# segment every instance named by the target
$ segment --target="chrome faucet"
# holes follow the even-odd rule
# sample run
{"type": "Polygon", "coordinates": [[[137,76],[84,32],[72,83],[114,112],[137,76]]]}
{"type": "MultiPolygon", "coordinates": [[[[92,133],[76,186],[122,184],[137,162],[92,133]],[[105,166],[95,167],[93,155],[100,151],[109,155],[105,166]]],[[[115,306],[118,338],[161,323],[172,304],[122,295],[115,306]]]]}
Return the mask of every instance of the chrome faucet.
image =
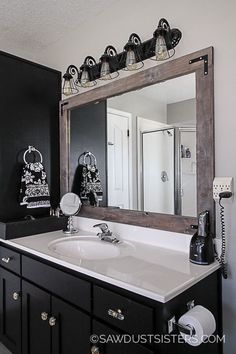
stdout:
{"type": "Polygon", "coordinates": [[[93,226],[94,227],[99,227],[101,231],[96,235],[103,241],[113,243],[119,243],[121,242],[117,237],[113,236],[112,232],[109,229],[108,225],[105,223],[101,223],[93,226]]]}

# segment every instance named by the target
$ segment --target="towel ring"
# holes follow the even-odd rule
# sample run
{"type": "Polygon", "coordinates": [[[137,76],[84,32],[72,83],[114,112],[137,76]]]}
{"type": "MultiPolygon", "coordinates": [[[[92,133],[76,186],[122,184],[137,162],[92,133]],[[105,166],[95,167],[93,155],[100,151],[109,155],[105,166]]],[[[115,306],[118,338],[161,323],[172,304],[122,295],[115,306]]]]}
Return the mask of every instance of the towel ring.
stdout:
{"type": "Polygon", "coordinates": [[[97,162],[96,158],[94,154],[90,152],[86,152],[84,153],[83,162],[84,166],[86,163],[86,158],[89,157],[90,159],[90,164],[92,164],[92,157],[94,160],[94,165],[97,166],[97,162]]]}
{"type": "Polygon", "coordinates": [[[23,159],[25,164],[29,164],[28,163],[26,160],[26,156],[28,152],[29,154],[33,152],[37,152],[39,154],[40,158],[40,162],[42,165],[43,160],[42,155],[39,150],[38,150],[34,147],[33,146],[29,146],[27,150],[24,152],[23,159]]]}

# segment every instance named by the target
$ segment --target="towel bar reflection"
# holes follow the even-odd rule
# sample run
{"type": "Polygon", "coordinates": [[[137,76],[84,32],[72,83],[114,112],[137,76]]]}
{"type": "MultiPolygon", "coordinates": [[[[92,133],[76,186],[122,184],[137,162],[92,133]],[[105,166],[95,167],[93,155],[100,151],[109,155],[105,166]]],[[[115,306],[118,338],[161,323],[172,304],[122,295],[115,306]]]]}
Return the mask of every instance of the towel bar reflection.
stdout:
{"type": "Polygon", "coordinates": [[[84,157],[84,163],[85,165],[85,161],[88,156],[91,158],[91,156],[94,160],[94,165],[97,165],[97,161],[95,155],[93,153],[89,152],[85,152],[84,157]]]}

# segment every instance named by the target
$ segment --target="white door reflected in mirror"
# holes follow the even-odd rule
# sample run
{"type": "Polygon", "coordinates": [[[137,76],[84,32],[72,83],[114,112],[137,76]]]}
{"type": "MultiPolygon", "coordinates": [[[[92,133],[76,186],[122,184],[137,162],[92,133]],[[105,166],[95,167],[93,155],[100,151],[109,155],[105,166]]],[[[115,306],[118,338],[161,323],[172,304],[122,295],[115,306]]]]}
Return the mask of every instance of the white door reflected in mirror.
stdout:
{"type": "Polygon", "coordinates": [[[63,231],[66,234],[70,234],[68,235],[74,234],[78,232],[78,229],[75,228],[73,224],[73,216],[77,214],[80,211],[82,204],[80,199],[79,196],[74,193],[66,193],[61,199],[60,203],[60,207],[62,211],[65,216],[69,216],[68,220],[67,229],[63,231]]]}

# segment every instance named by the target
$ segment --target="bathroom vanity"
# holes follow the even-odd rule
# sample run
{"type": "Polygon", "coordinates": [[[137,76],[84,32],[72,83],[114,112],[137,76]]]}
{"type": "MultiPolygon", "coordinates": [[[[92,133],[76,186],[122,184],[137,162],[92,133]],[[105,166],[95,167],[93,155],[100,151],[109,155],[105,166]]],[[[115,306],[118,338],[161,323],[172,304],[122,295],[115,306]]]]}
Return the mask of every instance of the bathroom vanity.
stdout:
{"type": "MultiPolygon", "coordinates": [[[[86,232],[80,231],[78,236],[64,238],[63,232],[58,231],[50,233],[32,236],[0,243],[0,291],[2,295],[0,307],[1,321],[1,341],[15,354],[55,354],[100,353],[105,354],[116,353],[143,354],[188,353],[214,354],[221,353],[221,343],[205,343],[193,348],[182,340],[178,345],[176,336],[162,337],[170,332],[170,320],[174,315],[177,319],[187,311],[190,306],[199,304],[209,309],[215,316],[217,327],[215,334],[221,335],[221,293],[218,266],[217,262],[207,266],[198,266],[188,263],[188,252],[182,252],[172,244],[168,250],[162,239],[170,239],[167,233],[160,235],[161,244],[154,245],[152,240],[145,243],[126,240],[119,245],[111,245],[118,248],[117,254],[112,253],[112,247],[106,249],[107,243],[86,232]],[[92,247],[93,255],[87,245],[90,242],[101,243],[101,252],[98,246],[92,247]],[[85,241],[76,259],[76,242],[85,241]],[[126,335],[120,343],[112,343],[116,335],[126,335]]],[[[176,237],[186,236],[173,233],[173,243],[176,243],[176,237]]],[[[177,327],[173,327],[172,336],[179,333],[177,327]]],[[[138,228],[140,232],[145,232],[145,228],[138,228]]],[[[137,233],[138,229],[133,229],[131,233],[137,233]]],[[[187,238],[182,243],[187,245],[187,238]]]]}

